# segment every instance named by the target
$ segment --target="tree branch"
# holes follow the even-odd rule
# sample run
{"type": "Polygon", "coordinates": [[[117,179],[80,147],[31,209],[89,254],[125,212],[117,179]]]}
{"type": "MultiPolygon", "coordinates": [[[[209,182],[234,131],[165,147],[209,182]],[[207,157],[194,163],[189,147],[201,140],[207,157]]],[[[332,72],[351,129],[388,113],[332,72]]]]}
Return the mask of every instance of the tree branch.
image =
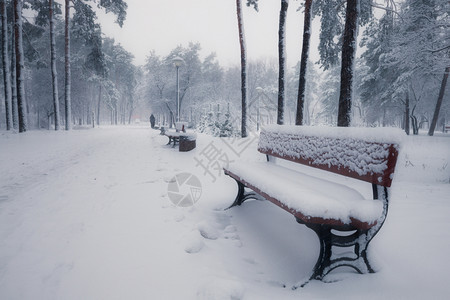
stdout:
{"type": "Polygon", "coordinates": [[[372,7],[387,11],[387,12],[391,12],[394,13],[401,18],[403,22],[403,19],[399,13],[393,9],[387,7],[383,7],[379,5],[374,3],[370,3],[370,7],[371,5],[372,7]]]}
{"type": "Polygon", "coordinates": [[[443,48],[434,50],[429,49],[430,52],[433,53],[439,52],[450,48],[450,45],[446,45],[448,46],[444,46],[443,48]]]}

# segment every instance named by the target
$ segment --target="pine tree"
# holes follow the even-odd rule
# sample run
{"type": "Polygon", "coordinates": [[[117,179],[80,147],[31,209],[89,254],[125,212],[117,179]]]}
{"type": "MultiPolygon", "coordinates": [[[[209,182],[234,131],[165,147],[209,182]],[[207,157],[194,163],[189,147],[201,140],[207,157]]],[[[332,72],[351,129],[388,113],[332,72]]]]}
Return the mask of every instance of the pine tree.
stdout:
{"type": "Polygon", "coordinates": [[[342,61],[341,66],[341,78],[339,102],[338,117],[337,125],[343,127],[349,127],[351,122],[351,109],[352,99],[353,77],[354,63],[356,48],[356,42],[358,31],[358,26],[359,0],[347,0],[345,28],[343,38],[342,53],[341,57],[342,61]]]}
{"type": "Polygon", "coordinates": [[[55,43],[54,22],[54,0],[49,0],[49,21],[50,28],[49,30],[50,34],[51,68],[53,93],[54,118],[55,130],[60,130],[60,114],[59,107],[58,84],[58,80],[56,64],[56,47],[55,43]]]}
{"type": "MultiPolygon", "coordinates": [[[[450,18],[448,11],[449,6],[448,1],[442,0],[428,0],[422,1],[408,0],[402,3],[400,13],[401,19],[398,23],[394,46],[389,55],[392,61],[392,67],[400,71],[400,76],[393,82],[393,86],[399,88],[408,89],[416,99],[424,99],[426,101],[430,94],[435,94],[438,99],[430,128],[429,134],[433,132],[439,113],[440,107],[439,103],[445,89],[446,80],[446,73],[450,64],[450,46],[448,42],[450,38],[449,26],[450,18]],[[425,86],[428,88],[421,91],[421,95],[417,95],[417,86],[425,86]],[[439,86],[439,81],[442,77],[441,84],[439,86]]],[[[417,124],[415,117],[411,112],[413,125],[417,124]]],[[[415,133],[418,133],[418,128],[413,128],[415,133]]]]}
{"type": "Polygon", "coordinates": [[[13,107],[11,91],[11,74],[8,61],[9,57],[8,52],[8,28],[7,19],[6,0],[0,0],[0,7],[2,30],[1,34],[2,38],[2,62],[4,85],[5,104],[6,122],[6,129],[10,131],[13,127],[13,107]]]}
{"type": "Polygon", "coordinates": [[[450,71],[450,66],[445,69],[445,73],[444,73],[438,98],[432,121],[430,125],[429,131],[427,135],[432,136],[434,135],[434,131],[436,127],[437,122],[440,110],[444,96],[446,86],[448,78],[450,71]]]}
{"type": "Polygon", "coordinates": [[[286,94],[286,38],[286,24],[287,12],[289,1],[287,0],[281,0],[281,5],[279,22],[278,41],[279,72],[278,87],[278,101],[277,120],[277,124],[284,125],[284,110],[286,94]]]}
{"type": "Polygon", "coordinates": [[[70,23],[70,0],[65,0],[65,48],[64,46],[65,52],[65,91],[64,95],[65,103],[65,130],[71,130],[72,126],[72,121],[71,123],[72,116],[71,109],[72,111],[71,94],[71,72],[70,67],[71,69],[70,60],[70,31],[69,27],[70,23]]]}
{"type": "MultiPolygon", "coordinates": [[[[12,106],[13,124],[13,128],[18,130],[19,126],[19,110],[17,98],[17,94],[16,65],[16,61],[15,34],[14,23],[13,26],[11,37],[12,44],[11,51],[11,76],[12,106]]],[[[13,16],[13,24],[14,22],[14,14],[13,16]]]]}
{"type": "Polygon", "coordinates": [[[339,61],[339,54],[342,44],[342,40],[341,36],[343,31],[343,25],[340,20],[345,19],[342,2],[337,0],[314,0],[312,4],[312,11],[313,17],[319,16],[321,20],[320,28],[318,49],[319,53],[319,60],[318,62],[323,69],[327,70],[333,66],[337,65],[339,61]]]}
{"type": "Polygon", "coordinates": [[[14,25],[15,41],[16,63],[16,76],[17,96],[18,110],[19,132],[26,132],[28,128],[27,116],[26,107],[25,90],[24,83],[24,63],[23,40],[23,34],[22,15],[23,1],[19,0],[13,0],[14,14],[14,25]]]}
{"type": "MultiPolygon", "coordinates": [[[[98,24],[95,23],[97,16],[90,5],[81,0],[65,0],[65,104],[66,130],[70,130],[71,114],[71,75],[70,52],[70,43],[71,39],[69,26],[70,24],[70,2],[72,2],[75,11],[72,22],[74,23],[76,29],[74,34],[79,37],[83,37],[88,43],[93,45],[93,49],[91,53],[91,61],[93,56],[96,56],[96,60],[94,69],[103,75],[99,76],[102,77],[105,73],[101,66],[102,55],[97,51],[101,51],[101,36],[100,38],[100,43],[97,35],[100,29],[98,24]]],[[[121,28],[126,17],[127,3],[122,0],[100,0],[99,2],[91,0],[90,1],[97,2],[97,8],[104,8],[107,13],[111,12],[116,15],[116,21],[121,28]]],[[[99,118],[100,110],[101,92],[102,88],[100,85],[99,90],[99,98],[97,114],[97,120],[98,126],[100,121],[99,118]]]]}
{"type": "MultiPolygon", "coordinates": [[[[244,24],[243,17],[241,0],[236,0],[237,14],[238,21],[239,39],[240,43],[241,63],[241,105],[242,109],[241,124],[241,136],[246,138],[247,134],[247,67],[246,48],[244,28],[244,24]]],[[[255,9],[257,9],[257,5],[255,2],[255,9]]]]}
{"type": "Polygon", "coordinates": [[[338,126],[349,126],[351,119],[352,91],[353,87],[353,74],[356,46],[356,41],[359,25],[365,25],[370,19],[372,12],[371,8],[372,4],[372,0],[347,0],[344,12],[342,1],[336,0],[317,0],[313,2],[313,16],[317,15],[321,16],[321,24],[319,48],[320,59],[319,60],[320,65],[326,70],[338,64],[340,53],[341,65],[341,77],[339,104],[338,119],[338,126]],[[342,24],[340,20],[345,20],[345,24],[342,24]]]}
{"type": "Polygon", "coordinates": [[[450,59],[448,41],[450,37],[448,27],[449,22],[448,3],[444,0],[431,0],[423,1],[409,0],[402,3],[399,10],[395,11],[393,6],[388,3],[385,9],[385,13],[379,20],[373,19],[366,30],[363,45],[366,49],[362,56],[367,67],[362,80],[362,99],[367,106],[377,108],[377,111],[386,112],[388,108],[401,104],[403,108],[405,131],[409,132],[409,119],[411,119],[414,133],[418,133],[419,120],[416,114],[428,114],[427,107],[431,107],[431,100],[435,94],[438,99],[439,81],[444,76],[446,67],[450,65],[450,59]]]}
{"type": "MultiPolygon", "coordinates": [[[[289,0],[281,0],[281,5],[279,17],[278,40],[278,64],[279,68],[278,79],[278,94],[277,117],[277,124],[284,124],[284,112],[285,108],[286,88],[286,28],[286,24],[287,12],[289,4],[289,0]]],[[[256,11],[258,9],[258,0],[247,0],[247,6],[253,5],[256,11]]]]}
{"type": "Polygon", "coordinates": [[[309,47],[311,32],[311,27],[312,11],[311,13],[312,5],[312,0],[306,0],[304,5],[305,9],[304,16],[303,39],[301,58],[300,64],[299,81],[297,101],[296,121],[296,125],[303,125],[303,114],[305,102],[306,78],[307,67],[309,52],[309,47]]]}
{"type": "Polygon", "coordinates": [[[228,111],[225,115],[225,119],[220,126],[220,137],[230,137],[234,135],[234,130],[233,125],[230,118],[231,116],[230,112],[228,111]]]}
{"type": "Polygon", "coordinates": [[[390,85],[399,75],[398,71],[389,66],[389,59],[386,54],[392,50],[394,29],[394,22],[393,13],[389,5],[385,14],[378,20],[373,18],[364,32],[361,45],[367,49],[362,53],[362,58],[367,68],[363,71],[360,89],[363,103],[369,106],[378,107],[384,103],[391,101],[391,96],[393,92],[390,88],[390,85]]]}

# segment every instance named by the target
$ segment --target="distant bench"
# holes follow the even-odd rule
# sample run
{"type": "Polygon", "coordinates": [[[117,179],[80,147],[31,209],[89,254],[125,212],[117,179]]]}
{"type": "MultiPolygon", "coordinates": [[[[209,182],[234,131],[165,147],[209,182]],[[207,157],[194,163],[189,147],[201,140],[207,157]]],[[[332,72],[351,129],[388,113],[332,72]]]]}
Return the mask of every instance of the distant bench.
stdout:
{"type": "Polygon", "coordinates": [[[346,128],[330,128],[276,125],[266,127],[260,134],[258,151],[267,155],[267,162],[241,162],[233,164],[224,169],[224,173],[235,179],[238,185],[238,193],[234,203],[229,207],[240,205],[246,200],[251,198],[258,199],[262,197],[291,213],[300,224],[304,224],[316,233],[320,242],[320,254],[309,280],[294,287],[302,286],[312,279],[320,280],[337,267],[348,266],[360,273],[374,273],[367,257],[368,244],[381,228],[387,215],[389,201],[388,196],[398,155],[398,132],[389,137],[383,136],[378,129],[346,128]],[[373,197],[368,199],[349,186],[337,183],[321,178],[329,172],[336,173],[341,175],[366,181],[372,185],[373,197]],[[351,253],[339,254],[333,253],[333,246],[354,248],[351,253]],[[297,164],[321,169],[319,176],[308,174],[313,170],[297,164]],[[280,166],[281,161],[291,167],[280,166]],[[297,165],[301,170],[292,170],[297,165]]]}
{"type": "Polygon", "coordinates": [[[164,126],[161,129],[161,133],[169,138],[168,145],[172,144],[172,148],[179,144],[179,151],[182,152],[190,151],[196,147],[196,133],[187,133],[185,129],[187,126],[187,122],[177,122],[175,127],[175,131],[171,130],[165,130],[164,126]]]}
{"type": "Polygon", "coordinates": [[[446,133],[450,131],[450,124],[445,124],[444,123],[443,128],[444,133],[446,133]]]}

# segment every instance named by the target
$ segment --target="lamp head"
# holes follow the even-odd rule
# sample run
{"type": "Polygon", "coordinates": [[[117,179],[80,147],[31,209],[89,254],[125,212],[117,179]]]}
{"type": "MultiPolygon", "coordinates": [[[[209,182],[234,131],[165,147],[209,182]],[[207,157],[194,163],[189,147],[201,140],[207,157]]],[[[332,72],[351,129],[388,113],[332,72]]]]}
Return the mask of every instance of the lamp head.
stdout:
{"type": "Polygon", "coordinates": [[[182,66],[184,62],[184,60],[180,57],[178,56],[172,59],[172,60],[175,66],[178,67],[182,66]]]}

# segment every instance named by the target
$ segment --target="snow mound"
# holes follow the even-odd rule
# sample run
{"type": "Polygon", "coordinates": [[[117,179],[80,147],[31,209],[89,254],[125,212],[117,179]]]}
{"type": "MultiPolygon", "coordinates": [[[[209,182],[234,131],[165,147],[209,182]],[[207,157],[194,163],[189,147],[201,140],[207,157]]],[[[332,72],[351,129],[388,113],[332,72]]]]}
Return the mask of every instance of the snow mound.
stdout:
{"type": "Polygon", "coordinates": [[[239,282],[231,279],[219,278],[216,277],[207,279],[199,288],[197,294],[197,299],[202,300],[220,300],[229,299],[238,300],[244,298],[245,290],[244,286],[239,282]]]}
{"type": "Polygon", "coordinates": [[[220,235],[219,231],[217,230],[211,225],[207,222],[205,221],[203,221],[199,223],[198,222],[197,227],[199,232],[201,236],[207,239],[214,240],[218,239],[220,235]]]}
{"type": "Polygon", "coordinates": [[[205,244],[201,236],[199,236],[197,232],[194,231],[189,235],[186,237],[184,251],[191,254],[200,252],[203,248],[205,244]]]}

